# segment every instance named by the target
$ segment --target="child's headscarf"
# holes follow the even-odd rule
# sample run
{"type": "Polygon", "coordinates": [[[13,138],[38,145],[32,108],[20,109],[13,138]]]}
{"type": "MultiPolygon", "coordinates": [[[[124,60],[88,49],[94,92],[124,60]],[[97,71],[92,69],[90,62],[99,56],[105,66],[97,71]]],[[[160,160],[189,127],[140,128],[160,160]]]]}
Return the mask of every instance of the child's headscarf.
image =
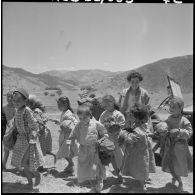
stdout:
{"type": "Polygon", "coordinates": [[[178,104],[181,110],[182,112],[184,107],[184,102],[182,98],[176,97],[174,97],[171,101],[171,103],[176,104],[178,104]]]}
{"type": "Polygon", "coordinates": [[[65,105],[67,105],[68,109],[73,113],[74,113],[73,109],[71,107],[70,101],[68,97],[66,96],[62,96],[58,98],[60,99],[57,100],[57,103],[61,102],[65,105]]]}

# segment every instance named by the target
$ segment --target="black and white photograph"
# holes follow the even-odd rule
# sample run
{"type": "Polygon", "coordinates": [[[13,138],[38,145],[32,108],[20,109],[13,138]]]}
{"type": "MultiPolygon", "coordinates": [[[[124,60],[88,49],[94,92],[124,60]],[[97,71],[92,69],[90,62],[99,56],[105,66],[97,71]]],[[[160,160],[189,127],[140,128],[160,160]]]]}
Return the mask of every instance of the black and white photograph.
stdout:
{"type": "Polygon", "coordinates": [[[57,1],[45,2],[9,2],[3,1],[1,5],[1,142],[1,193],[193,193],[193,29],[193,3],[184,3],[177,1],[162,1],[162,3],[119,3],[61,2],[57,1]]]}

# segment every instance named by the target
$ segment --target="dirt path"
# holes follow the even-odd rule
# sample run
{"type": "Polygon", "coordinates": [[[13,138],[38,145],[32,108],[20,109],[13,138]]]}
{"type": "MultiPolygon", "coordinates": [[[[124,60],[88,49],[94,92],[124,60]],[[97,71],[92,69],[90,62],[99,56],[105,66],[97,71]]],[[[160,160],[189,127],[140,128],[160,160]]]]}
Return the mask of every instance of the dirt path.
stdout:
{"type": "MultiPolygon", "coordinates": [[[[56,163],[56,167],[54,169],[54,161],[52,156],[46,156],[45,161],[46,162],[45,166],[51,169],[49,172],[42,176],[42,181],[40,185],[36,187],[33,191],[29,191],[24,189],[23,190],[24,186],[27,182],[26,178],[21,176],[16,175],[14,171],[12,166],[10,165],[11,155],[10,156],[6,167],[10,170],[7,172],[2,172],[2,192],[5,193],[38,193],[36,192],[45,193],[85,193],[90,191],[89,186],[79,187],[77,183],[77,179],[76,175],[68,177],[62,173],[63,170],[66,165],[66,160],[61,160],[56,163]]],[[[112,166],[106,168],[107,172],[107,179],[104,183],[103,193],[127,193],[131,191],[133,193],[138,192],[138,188],[135,181],[133,179],[124,177],[124,183],[121,185],[117,185],[116,181],[116,177],[112,173],[112,166]]],[[[150,174],[150,178],[152,179],[151,184],[147,185],[148,189],[148,193],[176,193],[176,187],[166,184],[172,180],[170,174],[161,171],[161,167],[157,167],[157,172],[153,174],[150,174]]],[[[56,153],[58,149],[58,137],[59,135],[57,126],[51,123],[47,126],[51,129],[51,131],[53,142],[53,152],[56,153]]],[[[189,193],[193,193],[193,173],[190,173],[188,177],[182,178],[184,185],[184,190],[189,193]]],[[[75,156],[74,161],[75,163],[74,170],[76,174],[77,160],[75,156]]],[[[190,147],[191,152],[193,153],[193,149],[194,148],[190,147]]]]}
{"type": "MultiPolygon", "coordinates": [[[[26,178],[16,175],[13,170],[13,167],[9,166],[10,172],[3,172],[2,177],[3,175],[3,193],[31,193],[35,192],[46,193],[85,193],[90,191],[89,186],[83,187],[82,188],[78,186],[77,181],[76,175],[67,177],[62,171],[66,163],[64,159],[56,163],[56,168],[51,168],[49,172],[43,175],[42,176],[42,181],[40,185],[36,187],[33,191],[29,191],[24,189],[23,190],[24,186],[27,182],[26,178]]],[[[121,186],[116,183],[116,178],[111,172],[113,168],[109,167],[107,169],[107,179],[104,183],[104,188],[102,192],[105,193],[119,193],[138,192],[138,188],[135,181],[131,178],[125,177],[124,182],[121,186]]],[[[157,172],[154,174],[150,174],[151,184],[147,185],[148,189],[148,193],[176,193],[176,187],[166,184],[172,179],[170,175],[161,171],[161,167],[157,167],[157,172]]],[[[191,172],[188,177],[184,178],[183,177],[184,189],[186,193],[193,193],[193,175],[191,172]]],[[[52,157],[48,156],[46,157],[47,167],[53,167],[53,161],[52,157]]],[[[75,166],[76,164],[76,158],[74,158],[75,166]]],[[[75,167],[75,173],[76,171],[76,165],[75,167]]]]}

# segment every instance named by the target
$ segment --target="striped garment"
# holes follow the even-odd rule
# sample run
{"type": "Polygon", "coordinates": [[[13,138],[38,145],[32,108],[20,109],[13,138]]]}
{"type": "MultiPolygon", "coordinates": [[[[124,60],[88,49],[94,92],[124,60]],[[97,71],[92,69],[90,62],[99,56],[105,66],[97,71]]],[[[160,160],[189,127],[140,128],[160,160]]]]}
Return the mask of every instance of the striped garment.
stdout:
{"type": "Polygon", "coordinates": [[[13,149],[13,152],[11,162],[12,165],[20,169],[25,166],[24,165],[23,163],[24,159],[29,158],[29,162],[28,166],[31,171],[36,171],[38,167],[43,165],[44,163],[43,155],[40,146],[39,142],[36,135],[38,130],[38,127],[34,118],[33,115],[32,111],[27,107],[23,107],[22,109],[18,109],[15,116],[15,124],[18,131],[17,140],[15,145],[13,149]],[[30,139],[35,141],[35,144],[29,144],[30,139]]]}

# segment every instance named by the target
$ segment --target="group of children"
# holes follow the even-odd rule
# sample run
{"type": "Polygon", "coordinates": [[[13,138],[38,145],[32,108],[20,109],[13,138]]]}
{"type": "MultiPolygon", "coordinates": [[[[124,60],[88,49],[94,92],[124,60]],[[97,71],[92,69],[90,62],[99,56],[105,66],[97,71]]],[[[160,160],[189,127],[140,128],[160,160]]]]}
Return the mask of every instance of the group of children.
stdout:
{"type": "Polygon", "coordinates": [[[17,129],[17,138],[13,148],[5,148],[4,152],[3,167],[6,170],[6,164],[9,154],[9,150],[13,150],[11,164],[24,172],[28,182],[26,188],[32,188],[40,183],[41,177],[39,169],[44,166],[44,155],[49,154],[54,155],[54,161],[63,158],[67,160],[68,164],[63,171],[69,173],[73,173],[73,157],[78,156],[78,163],[77,173],[78,183],[81,184],[85,181],[90,181],[92,192],[101,192],[103,186],[103,182],[106,178],[106,169],[99,152],[100,144],[100,139],[109,140],[110,142],[105,142],[105,147],[109,148],[112,142],[114,149],[109,154],[109,160],[113,167],[118,182],[122,184],[123,180],[122,175],[130,176],[139,181],[141,192],[146,191],[146,183],[149,178],[149,173],[155,173],[154,148],[152,152],[151,137],[157,132],[160,136],[160,142],[158,145],[162,159],[162,171],[169,172],[173,176],[172,184],[179,181],[178,190],[182,191],[184,187],[180,176],[187,176],[192,170],[192,157],[189,151],[187,141],[192,133],[192,128],[190,123],[182,114],[184,104],[183,100],[175,98],[170,102],[170,115],[167,120],[159,123],[155,133],[151,132],[147,124],[149,117],[149,111],[147,107],[137,105],[131,113],[131,120],[124,116],[117,105],[114,97],[110,95],[105,95],[102,99],[101,106],[105,110],[94,117],[93,97],[85,101],[80,101],[76,113],[73,111],[68,97],[62,96],[57,101],[58,109],[62,112],[60,120],[50,119],[46,116],[44,108],[41,103],[31,96],[23,89],[18,89],[7,95],[8,105],[4,107],[3,111],[7,120],[7,130],[3,142],[7,146],[8,136],[12,134],[13,129],[17,129]],[[46,122],[50,120],[60,126],[59,143],[59,149],[56,155],[52,153],[52,140],[50,131],[46,126],[46,122]],[[32,181],[34,176],[35,182],[32,181]]]}

